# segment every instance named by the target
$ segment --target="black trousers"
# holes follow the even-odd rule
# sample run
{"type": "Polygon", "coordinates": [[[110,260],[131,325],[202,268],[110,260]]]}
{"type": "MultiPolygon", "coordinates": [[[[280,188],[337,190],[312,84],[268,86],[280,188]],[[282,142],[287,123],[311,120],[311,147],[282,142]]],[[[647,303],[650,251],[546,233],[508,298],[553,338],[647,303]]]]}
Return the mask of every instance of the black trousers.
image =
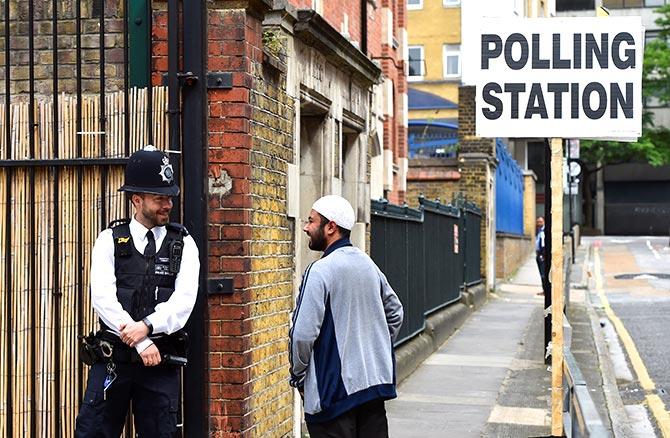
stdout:
{"type": "Polygon", "coordinates": [[[307,427],[311,438],[388,438],[388,425],[383,399],[376,399],[359,406],[341,415],[330,421],[318,423],[307,423],[307,427]]]}
{"type": "Polygon", "coordinates": [[[179,401],[179,368],[167,366],[146,367],[139,363],[118,363],[115,370],[117,377],[108,390],[104,400],[103,383],[107,375],[106,363],[96,363],[90,369],[87,386],[80,410],[76,420],[75,438],[117,438],[121,435],[131,400],[137,437],[144,438],[173,438],[176,432],[179,401]]]}

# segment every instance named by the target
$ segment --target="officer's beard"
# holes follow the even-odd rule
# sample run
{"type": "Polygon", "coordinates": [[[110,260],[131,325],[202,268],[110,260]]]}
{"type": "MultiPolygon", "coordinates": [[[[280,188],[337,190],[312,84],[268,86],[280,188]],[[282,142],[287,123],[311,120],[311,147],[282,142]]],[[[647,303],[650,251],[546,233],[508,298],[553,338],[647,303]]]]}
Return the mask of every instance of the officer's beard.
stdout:
{"type": "Polygon", "coordinates": [[[311,250],[318,251],[324,251],[327,247],[327,242],[324,231],[325,224],[317,229],[313,234],[308,234],[309,238],[308,246],[311,250]]]}
{"type": "Polygon", "coordinates": [[[146,220],[152,224],[152,228],[158,226],[162,226],[166,225],[169,221],[169,217],[170,209],[163,209],[152,211],[142,207],[141,214],[146,220]]]}

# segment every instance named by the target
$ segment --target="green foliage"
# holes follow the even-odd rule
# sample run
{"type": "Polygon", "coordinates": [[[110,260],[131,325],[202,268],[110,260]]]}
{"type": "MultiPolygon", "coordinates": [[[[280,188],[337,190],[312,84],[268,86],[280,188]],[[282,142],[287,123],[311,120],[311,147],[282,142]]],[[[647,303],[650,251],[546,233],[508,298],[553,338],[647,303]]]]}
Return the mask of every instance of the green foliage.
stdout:
{"type": "Polygon", "coordinates": [[[282,54],[284,47],[279,32],[271,30],[265,30],[262,35],[262,42],[265,49],[271,54],[278,57],[282,54]]]}
{"type": "MultiPolygon", "coordinates": [[[[668,127],[658,126],[654,123],[653,114],[649,111],[645,111],[643,115],[643,124],[642,135],[636,142],[630,143],[607,141],[584,140],[581,144],[581,155],[584,160],[594,163],[611,164],[635,161],[645,161],[652,165],[657,166],[670,163],[670,131],[668,127]]],[[[649,42],[645,48],[643,67],[643,95],[644,99],[654,98],[663,105],[670,105],[670,3],[655,10],[661,16],[655,21],[660,27],[659,38],[649,42]]]]}

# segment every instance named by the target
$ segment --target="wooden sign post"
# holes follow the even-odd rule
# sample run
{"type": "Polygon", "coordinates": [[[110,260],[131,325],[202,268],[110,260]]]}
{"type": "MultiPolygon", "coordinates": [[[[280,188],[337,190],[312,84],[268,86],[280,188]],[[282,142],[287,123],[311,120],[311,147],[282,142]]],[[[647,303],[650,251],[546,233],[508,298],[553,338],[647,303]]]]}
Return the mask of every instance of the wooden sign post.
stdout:
{"type": "Polygon", "coordinates": [[[562,139],[554,137],[551,141],[551,192],[552,200],[551,223],[551,235],[552,243],[551,266],[550,272],[551,276],[552,342],[551,354],[552,380],[551,404],[552,408],[552,436],[563,436],[563,348],[564,344],[563,337],[564,280],[563,273],[563,246],[562,242],[563,234],[563,154],[562,139]]]}

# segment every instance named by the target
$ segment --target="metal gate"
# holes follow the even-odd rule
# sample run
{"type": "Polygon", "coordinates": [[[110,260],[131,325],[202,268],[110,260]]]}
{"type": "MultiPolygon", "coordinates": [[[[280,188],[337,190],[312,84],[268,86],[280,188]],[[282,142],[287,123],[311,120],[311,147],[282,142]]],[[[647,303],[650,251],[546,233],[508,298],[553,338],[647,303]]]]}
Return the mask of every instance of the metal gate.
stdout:
{"type": "MultiPolygon", "coordinates": [[[[184,192],[179,202],[175,202],[175,218],[186,225],[205,259],[204,141],[206,92],[203,81],[204,63],[203,2],[190,2],[186,8],[176,0],[160,2],[153,9],[150,0],[5,0],[0,19],[0,91],[4,92],[0,104],[0,315],[0,437],[73,436],[74,422],[85,387],[87,369],[78,361],[77,338],[97,325],[88,294],[91,247],[97,235],[110,220],[130,215],[129,204],[117,190],[123,180],[123,166],[132,152],[149,143],[168,151],[184,192]]],[[[199,299],[187,327],[193,345],[184,379],[182,419],[185,436],[203,436],[205,432],[204,275],[206,263],[202,263],[199,299]]]]}

